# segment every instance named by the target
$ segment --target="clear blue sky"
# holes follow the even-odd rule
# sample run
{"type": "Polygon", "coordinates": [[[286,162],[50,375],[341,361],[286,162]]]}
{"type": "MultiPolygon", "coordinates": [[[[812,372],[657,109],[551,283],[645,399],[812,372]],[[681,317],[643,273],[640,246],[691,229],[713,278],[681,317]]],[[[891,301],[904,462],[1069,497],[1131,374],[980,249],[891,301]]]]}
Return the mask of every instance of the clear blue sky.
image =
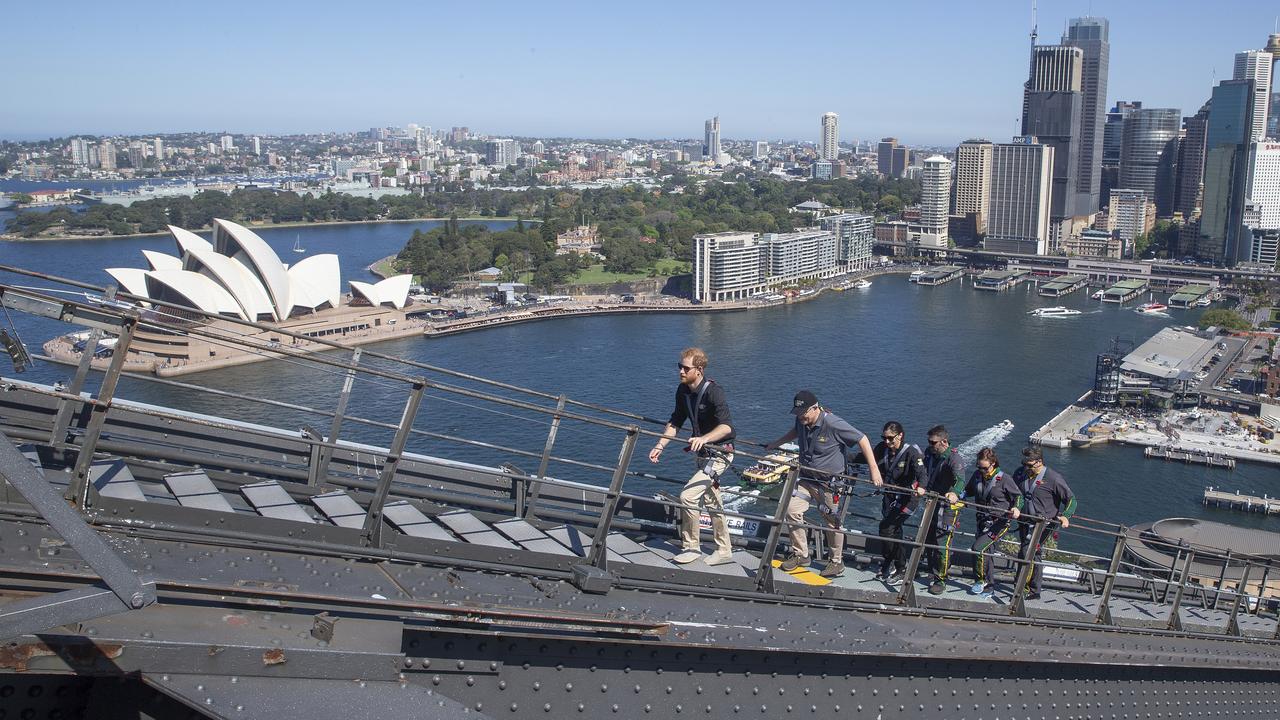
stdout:
{"type": "MultiPolygon", "coordinates": [[[[264,133],[358,129],[415,122],[437,128],[463,124],[480,133],[580,137],[699,137],[704,119],[719,114],[726,139],[817,138],[821,113],[839,112],[842,141],[894,135],[910,144],[947,144],[978,135],[999,140],[1013,134],[1027,65],[1030,2],[992,1],[804,2],[442,2],[142,1],[120,2],[9,2],[3,12],[0,138],[40,138],[72,134],[153,133],[199,130],[264,133]]],[[[1092,13],[1112,21],[1109,101],[1131,99],[1192,114],[1209,95],[1214,79],[1229,79],[1234,51],[1263,47],[1280,6],[1246,0],[1039,0],[1040,42],[1056,43],[1068,18],[1092,13]]]]}

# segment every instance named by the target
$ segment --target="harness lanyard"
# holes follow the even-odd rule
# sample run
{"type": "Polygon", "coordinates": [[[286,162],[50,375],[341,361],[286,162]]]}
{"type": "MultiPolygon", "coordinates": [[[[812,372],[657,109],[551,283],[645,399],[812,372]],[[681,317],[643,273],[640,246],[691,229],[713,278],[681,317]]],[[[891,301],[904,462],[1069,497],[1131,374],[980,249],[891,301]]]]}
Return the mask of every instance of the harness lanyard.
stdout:
{"type": "Polygon", "coordinates": [[[691,424],[691,428],[694,436],[701,436],[700,425],[698,421],[697,409],[701,406],[702,400],[708,388],[713,383],[710,379],[705,378],[698,391],[695,399],[691,400],[690,395],[693,393],[686,393],[685,401],[691,424]]]}

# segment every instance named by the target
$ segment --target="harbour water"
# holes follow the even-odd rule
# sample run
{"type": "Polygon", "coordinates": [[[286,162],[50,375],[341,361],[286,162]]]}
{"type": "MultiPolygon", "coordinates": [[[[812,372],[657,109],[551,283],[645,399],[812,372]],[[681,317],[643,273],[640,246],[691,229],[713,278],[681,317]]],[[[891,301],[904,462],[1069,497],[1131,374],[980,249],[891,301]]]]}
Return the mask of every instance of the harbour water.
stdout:
{"type": "MultiPolygon", "coordinates": [[[[886,420],[901,420],[912,440],[923,446],[926,429],[943,423],[969,459],[982,445],[993,444],[1011,471],[1028,435],[1092,385],[1094,358],[1115,336],[1139,342],[1169,324],[1194,324],[1202,310],[1173,310],[1166,316],[1138,315],[1128,306],[1102,305],[1082,292],[1063,298],[1039,298],[1030,283],[1005,293],[979,293],[966,282],[921,288],[893,274],[877,278],[869,289],[827,294],[808,302],[745,312],[567,318],[429,340],[414,338],[373,345],[371,350],[663,419],[671,411],[679,349],[693,344],[706,348],[711,358],[709,375],[727,390],[739,436],[769,442],[790,428],[789,403],[797,388],[811,388],[826,405],[874,438],[886,420]],[[1083,314],[1060,318],[1031,316],[1029,309],[1062,304],[1083,314]],[[996,427],[1007,418],[1016,425],[1010,433],[996,427]]],[[[1257,495],[1276,494],[1280,474],[1272,467],[1241,463],[1233,471],[1143,459],[1141,448],[1103,446],[1084,449],[1046,449],[1047,463],[1063,472],[1079,498],[1080,515],[1125,525],[1174,516],[1202,517],[1250,527],[1280,528],[1275,518],[1234,513],[1201,505],[1205,485],[1257,495]]],[[[142,265],[141,248],[172,251],[169,239],[149,237],[102,241],[0,243],[3,262],[103,284],[108,279],[99,269],[111,265],[142,265]]],[[[364,279],[367,264],[397,251],[421,222],[265,230],[261,234],[288,262],[295,235],[309,252],[338,252],[346,279],[364,279]]],[[[337,373],[277,362],[194,375],[190,381],[256,396],[332,409],[341,380],[337,373]]],[[[499,413],[428,393],[417,426],[540,451],[547,431],[546,419],[507,409],[499,413]]],[[[325,422],[321,418],[256,404],[192,398],[184,391],[135,380],[125,383],[122,393],[143,401],[292,427],[325,422]]],[[[557,441],[557,451],[613,465],[622,435],[565,424],[557,441]]],[[[366,418],[396,422],[405,398],[404,387],[370,382],[357,387],[354,404],[366,418]]],[[[509,460],[531,472],[537,461],[418,437],[410,448],[488,464],[509,460]]],[[[642,441],[632,468],[674,477],[687,476],[691,466],[683,453],[670,453],[656,469],[643,458],[651,444],[642,441]]],[[[19,328],[31,348],[68,328],[57,323],[22,320],[19,328]]],[[[24,377],[45,382],[68,378],[71,369],[43,364],[24,377]]],[[[348,437],[386,445],[390,431],[350,425],[348,437]]],[[[1062,544],[1103,553],[1107,548],[1067,531],[1062,544]]],[[[649,492],[667,486],[641,478],[628,483],[628,491],[649,492]]],[[[562,476],[601,481],[576,469],[552,466],[562,476]]],[[[865,498],[857,507],[870,510],[878,501],[865,498]]]]}

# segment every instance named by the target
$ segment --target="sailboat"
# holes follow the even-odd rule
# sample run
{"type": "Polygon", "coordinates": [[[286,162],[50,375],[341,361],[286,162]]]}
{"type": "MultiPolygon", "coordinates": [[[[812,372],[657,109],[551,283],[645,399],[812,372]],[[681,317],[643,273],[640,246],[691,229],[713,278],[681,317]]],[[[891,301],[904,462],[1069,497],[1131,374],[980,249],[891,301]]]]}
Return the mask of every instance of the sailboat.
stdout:
{"type": "Polygon", "coordinates": [[[300,236],[296,234],[295,238],[295,242],[292,249],[293,253],[304,253],[307,251],[300,245],[300,236]]]}

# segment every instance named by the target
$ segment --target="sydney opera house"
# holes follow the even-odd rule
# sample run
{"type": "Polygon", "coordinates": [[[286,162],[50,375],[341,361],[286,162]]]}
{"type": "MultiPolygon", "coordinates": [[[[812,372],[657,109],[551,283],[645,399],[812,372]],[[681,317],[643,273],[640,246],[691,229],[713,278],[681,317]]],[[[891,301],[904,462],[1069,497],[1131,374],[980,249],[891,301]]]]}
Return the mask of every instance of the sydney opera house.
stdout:
{"type": "MultiPolygon", "coordinates": [[[[268,359],[269,352],[249,353],[217,341],[217,336],[231,333],[260,340],[259,345],[271,348],[287,345],[299,350],[324,349],[322,345],[269,330],[258,330],[220,318],[257,322],[307,337],[323,337],[355,345],[422,332],[420,325],[406,317],[412,275],[398,275],[376,283],[349,281],[350,295],[343,295],[337,254],[316,254],[288,266],[260,236],[237,223],[216,219],[211,242],[190,231],[170,225],[169,230],[176,243],[177,255],[143,250],[149,269],[118,267],[105,269],[124,293],[192,309],[188,314],[167,305],[152,305],[144,316],[189,329],[199,327],[200,332],[187,332],[143,321],[127,350],[126,369],[172,375],[268,359]]],[[[83,338],[69,337],[52,340],[45,348],[53,357],[73,362],[83,349],[83,338]]]]}

